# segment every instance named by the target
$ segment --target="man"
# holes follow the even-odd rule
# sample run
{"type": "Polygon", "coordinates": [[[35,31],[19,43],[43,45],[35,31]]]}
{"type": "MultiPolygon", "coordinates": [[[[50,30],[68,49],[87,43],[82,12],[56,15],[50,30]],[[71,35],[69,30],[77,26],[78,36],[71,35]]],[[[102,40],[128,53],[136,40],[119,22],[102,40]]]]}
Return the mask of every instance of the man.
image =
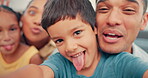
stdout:
{"type": "Polygon", "coordinates": [[[145,29],[148,19],[148,13],[146,13],[147,4],[147,0],[97,0],[96,17],[96,23],[98,31],[98,41],[99,39],[100,48],[104,51],[108,53],[118,53],[123,51],[131,53],[134,55],[139,57],[146,61],[148,61],[148,54],[140,48],[134,44],[133,43],[133,42],[136,38],[139,32],[140,31],[145,29]]]}

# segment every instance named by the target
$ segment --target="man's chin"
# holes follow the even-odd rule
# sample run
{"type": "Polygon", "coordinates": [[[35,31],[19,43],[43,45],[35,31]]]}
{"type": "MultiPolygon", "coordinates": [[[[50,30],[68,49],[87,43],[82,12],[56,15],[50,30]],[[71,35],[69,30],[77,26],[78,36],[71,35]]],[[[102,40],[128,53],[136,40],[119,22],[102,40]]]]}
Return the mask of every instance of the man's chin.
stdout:
{"type": "Polygon", "coordinates": [[[105,48],[100,48],[106,53],[113,54],[117,54],[122,52],[124,51],[120,49],[119,51],[119,48],[107,47],[103,47],[105,48]]]}

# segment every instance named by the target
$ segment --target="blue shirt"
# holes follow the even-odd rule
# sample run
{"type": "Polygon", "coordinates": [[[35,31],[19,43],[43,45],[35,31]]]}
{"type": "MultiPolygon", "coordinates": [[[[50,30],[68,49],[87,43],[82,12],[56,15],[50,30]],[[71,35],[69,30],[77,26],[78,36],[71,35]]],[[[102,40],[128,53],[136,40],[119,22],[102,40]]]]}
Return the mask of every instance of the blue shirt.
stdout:
{"type": "Polygon", "coordinates": [[[98,64],[94,73],[91,77],[87,77],[82,75],[78,75],[76,70],[72,63],[64,57],[59,53],[56,53],[56,54],[49,57],[48,60],[44,61],[44,63],[40,65],[45,65],[51,68],[54,72],[54,74],[55,78],[142,78],[145,71],[148,70],[148,63],[141,61],[141,59],[138,59],[140,58],[134,56],[129,53],[125,52],[123,52],[119,54],[109,54],[102,52],[101,51],[102,55],[101,53],[101,59],[98,64]]]}

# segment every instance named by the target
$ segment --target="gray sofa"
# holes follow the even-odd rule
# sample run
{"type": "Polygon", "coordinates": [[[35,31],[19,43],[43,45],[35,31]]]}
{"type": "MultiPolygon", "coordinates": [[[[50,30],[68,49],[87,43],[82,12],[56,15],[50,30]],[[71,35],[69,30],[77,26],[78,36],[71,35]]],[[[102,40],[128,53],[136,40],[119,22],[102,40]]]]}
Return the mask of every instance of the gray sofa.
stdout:
{"type": "Polygon", "coordinates": [[[141,31],[138,36],[136,40],[135,39],[135,44],[136,44],[148,53],[148,31],[141,31]]]}

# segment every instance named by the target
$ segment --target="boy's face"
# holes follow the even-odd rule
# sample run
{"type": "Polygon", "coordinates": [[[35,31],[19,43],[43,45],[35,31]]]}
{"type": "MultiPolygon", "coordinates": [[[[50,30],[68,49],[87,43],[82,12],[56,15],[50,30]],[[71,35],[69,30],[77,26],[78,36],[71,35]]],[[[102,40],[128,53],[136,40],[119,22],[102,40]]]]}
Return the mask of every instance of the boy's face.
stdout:
{"type": "Polygon", "coordinates": [[[2,52],[2,54],[12,54],[17,48],[20,42],[20,29],[18,24],[17,19],[14,14],[4,12],[0,12],[0,52],[2,52]]]}
{"type": "Polygon", "coordinates": [[[41,19],[43,11],[44,3],[45,5],[46,0],[33,0],[33,1],[27,9],[23,15],[21,20],[23,24],[23,31],[26,37],[29,41],[34,42],[42,41],[44,39],[48,38],[48,35],[46,31],[42,28],[41,23],[41,19]]]}
{"type": "Polygon", "coordinates": [[[97,44],[96,39],[96,31],[97,30],[93,31],[90,25],[83,22],[78,18],[74,19],[68,19],[62,20],[47,28],[48,32],[50,35],[51,39],[55,42],[58,49],[60,53],[74,64],[75,68],[79,71],[86,68],[86,69],[90,68],[91,64],[93,67],[93,63],[97,60],[98,56],[97,44]]]}
{"type": "Polygon", "coordinates": [[[142,0],[101,0],[103,1],[99,3],[98,2],[96,11],[97,13],[96,20],[97,24],[98,34],[99,43],[102,50],[109,53],[118,53],[122,51],[131,52],[131,49],[133,41],[135,40],[140,30],[143,30],[145,27],[147,22],[148,14],[145,14],[143,17],[143,7],[142,0]]]}

